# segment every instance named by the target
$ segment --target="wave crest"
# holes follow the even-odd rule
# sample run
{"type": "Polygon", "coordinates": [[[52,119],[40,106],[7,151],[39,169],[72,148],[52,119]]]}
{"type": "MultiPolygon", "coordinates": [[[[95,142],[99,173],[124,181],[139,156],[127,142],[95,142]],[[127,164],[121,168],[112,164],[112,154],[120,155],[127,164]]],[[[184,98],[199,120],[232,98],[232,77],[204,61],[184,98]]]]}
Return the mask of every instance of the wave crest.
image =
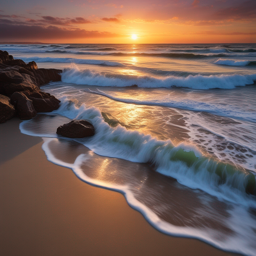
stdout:
{"type": "Polygon", "coordinates": [[[140,76],[118,75],[110,75],[102,73],[89,70],[80,70],[77,66],[73,65],[72,68],[65,69],[62,74],[62,81],[68,83],[83,85],[98,86],[119,87],[124,87],[135,86],[143,88],[167,88],[176,87],[196,89],[233,89],[238,86],[244,86],[254,84],[256,80],[256,74],[250,75],[212,75],[208,76],[196,75],[194,76],[190,75],[186,77],[169,76],[165,78],[157,78],[150,76],[140,76]]]}
{"type": "Polygon", "coordinates": [[[214,62],[214,63],[218,65],[235,66],[256,66],[256,61],[243,60],[239,60],[223,59],[218,59],[218,60],[214,62]]]}

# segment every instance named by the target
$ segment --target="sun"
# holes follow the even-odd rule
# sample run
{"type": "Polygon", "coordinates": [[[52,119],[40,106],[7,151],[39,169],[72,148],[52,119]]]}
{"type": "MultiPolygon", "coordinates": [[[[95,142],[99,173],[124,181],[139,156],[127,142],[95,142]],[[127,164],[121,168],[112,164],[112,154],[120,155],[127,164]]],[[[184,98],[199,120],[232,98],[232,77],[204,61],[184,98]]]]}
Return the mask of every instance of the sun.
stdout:
{"type": "Polygon", "coordinates": [[[138,40],[136,39],[138,38],[136,34],[132,34],[131,38],[134,40],[138,40]]]}

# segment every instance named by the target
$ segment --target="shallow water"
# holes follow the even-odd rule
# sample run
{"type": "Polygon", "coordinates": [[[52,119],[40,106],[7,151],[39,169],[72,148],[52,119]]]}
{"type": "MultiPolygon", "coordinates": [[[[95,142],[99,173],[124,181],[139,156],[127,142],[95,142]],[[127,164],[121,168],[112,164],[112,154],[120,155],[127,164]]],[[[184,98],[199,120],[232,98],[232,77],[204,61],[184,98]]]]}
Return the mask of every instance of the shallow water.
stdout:
{"type": "Polygon", "coordinates": [[[15,45],[1,46],[16,57],[21,57],[26,61],[35,60],[40,67],[50,67],[63,68],[62,82],[52,83],[41,88],[61,99],[62,104],[60,109],[49,114],[37,115],[33,120],[23,122],[20,127],[23,133],[46,138],[43,148],[49,160],[72,169],[79,178],[89,183],[118,191],[124,194],[131,207],[139,210],[152,225],[162,232],[172,235],[198,238],[221,249],[255,256],[256,220],[256,181],[255,177],[256,163],[256,106],[255,95],[256,65],[256,45],[249,45],[15,45]],[[96,135],[92,138],[69,140],[55,136],[56,128],[71,119],[87,119],[96,127],[96,135]]]}

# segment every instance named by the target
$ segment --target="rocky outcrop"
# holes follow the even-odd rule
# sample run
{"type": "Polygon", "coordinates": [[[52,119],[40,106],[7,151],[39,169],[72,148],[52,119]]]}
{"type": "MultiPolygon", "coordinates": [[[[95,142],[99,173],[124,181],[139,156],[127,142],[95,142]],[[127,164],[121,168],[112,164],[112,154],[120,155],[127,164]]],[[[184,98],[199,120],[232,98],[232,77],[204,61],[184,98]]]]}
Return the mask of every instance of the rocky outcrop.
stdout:
{"type": "MultiPolygon", "coordinates": [[[[0,50],[0,94],[10,97],[16,109],[16,112],[21,119],[29,119],[36,115],[37,112],[49,112],[58,109],[60,105],[60,101],[53,96],[47,93],[41,92],[39,87],[52,81],[56,82],[61,80],[60,73],[63,71],[56,69],[40,69],[34,61],[30,62],[27,64],[22,60],[18,59],[14,59],[13,56],[8,54],[8,52],[0,50]]],[[[4,121],[8,119],[3,118],[4,121]]]]}
{"type": "Polygon", "coordinates": [[[14,116],[15,112],[15,108],[14,107],[10,102],[10,98],[6,96],[2,95],[0,95],[0,123],[4,123],[5,122],[14,116]]]}
{"type": "Polygon", "coordinates": [[[16,92],[12,94],[11,99],[11,103],[14,105],[18,115],[21,120],[27,120],[33,118],[37,113],[33,105],[33,103],[24,93],[20,92],[16,92]]]}
{"type": "Polygon", "coordinates": [[[92,136],[95,134],[95,130],[93,125],[87,121],[85,120],[74,120],[57,128],[57,134],[65,137],[72,138],[82,138],[92,136]]]}
{"type": "Polygon", "coordinates": [[[28,91],[23,93],[30,99],[31,100],[32,100],[34,107],[37,112],[50,112],[59,108],[60,104],[60,101],[53,96],[48,93],[42,92],[30,92],[28,91]]]}
{"type": "Polygon", "coordinates": [[[13,60],[13,56],[8,54],[8,52],[4,51],[0,51],[0,63],[3,63],[13,60]]]}
{"type": "Polygon", "coordinates": [[[60,73],[62,72],[61,70],[53,69],[46,69],[40,68],[42,69],[34,69],[32,70],[36,79],[36,82],[38,86],[40,86],[48,83],[52,81],[53,82],[60,81],[61,79],[60,73]]]}
{"type": "Polygon", "coordinates": [[[14,92],[21,91],[27,91],[25,90],[34,91],[39,91],[39,87],[35,85],[33,81],[31,76],[27,73],[20,73],[19,70],[0,70],[0,93],[5,95],[7,96],[11,96],[14,92]]]}

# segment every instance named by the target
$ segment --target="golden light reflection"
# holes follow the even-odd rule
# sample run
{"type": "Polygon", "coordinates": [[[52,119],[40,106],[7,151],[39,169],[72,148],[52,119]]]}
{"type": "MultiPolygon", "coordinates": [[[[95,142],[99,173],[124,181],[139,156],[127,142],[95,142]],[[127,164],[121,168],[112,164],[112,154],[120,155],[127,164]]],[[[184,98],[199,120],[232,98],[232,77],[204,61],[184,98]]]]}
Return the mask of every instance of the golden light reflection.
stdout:
{"type": "Polygon", "coordinates": [[[111,161],[107,158],[102,162],[102,163],[100,167],[99,169],[98,167],[98,173],[97,171],[98,176],[97,174],[97,179],[101,180],[105,180],[104,177],[106,177],[107,173],[106,171],[108,166],[111,161]]]}
{"type": "Polygon", "coordinates": [[[132,61],[131,59],[132,64],[136,64],[138,61],[136,57],[132,57],[132,61]]]}
{"type": "Polygon", "coordinates": [[[118,71],[123,75],[138,76],[139,74],[136,70],[128,69],[123,69],[118,71]]]}
{"type": "MultiPolygon", "coordinates": [[[[147,113],[143,107],[136,105],[132,104],[128,104],[124,105],[125,104],[119,104],[119,108],[120,112],[116,115],[119,120],[129,129],[136,129],[139,131],[145,130],[143,129],[147,127],[148,118],[144,118],[147,117],[147,113]]],[[[129,98],[128,96],[127,94],[127,98],[129,98]]]]}

